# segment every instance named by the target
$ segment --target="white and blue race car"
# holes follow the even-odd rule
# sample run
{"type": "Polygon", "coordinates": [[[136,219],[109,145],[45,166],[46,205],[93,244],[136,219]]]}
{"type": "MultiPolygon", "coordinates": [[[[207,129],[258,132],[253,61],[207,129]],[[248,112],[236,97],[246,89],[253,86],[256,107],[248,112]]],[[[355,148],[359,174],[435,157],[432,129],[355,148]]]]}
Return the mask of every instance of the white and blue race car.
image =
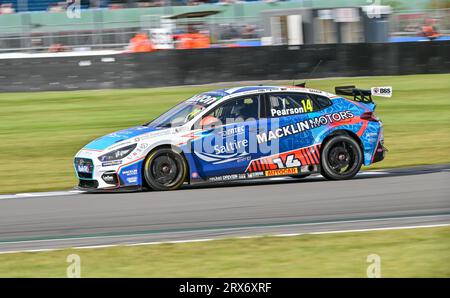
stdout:
{"type": "Polygon", "coordinates": [[[362,165],[367,165],[382,160],[386,151],[383,145],[383,125],[374,113],[375,105],[372,100],[374,90],[378,93],[391,91],[382,87],[369,90],[358,89],[353,86],[336,87],[336,93],[350,97],[350,99],[322,91],[306,88],[302,85],[289,87],[277,86],[254,86],[217,90],[196,95],[182,102],[149,123],[112,133],[90,142],[75,155],[74,166],[79,182],[78,188],[93,191],[136,189],[171,190],[180,188],[184,183],[219,182],[279,176],[304,177],[314,173],[320,173],[327,179],[349,179],[356,175],[362,165]]]}

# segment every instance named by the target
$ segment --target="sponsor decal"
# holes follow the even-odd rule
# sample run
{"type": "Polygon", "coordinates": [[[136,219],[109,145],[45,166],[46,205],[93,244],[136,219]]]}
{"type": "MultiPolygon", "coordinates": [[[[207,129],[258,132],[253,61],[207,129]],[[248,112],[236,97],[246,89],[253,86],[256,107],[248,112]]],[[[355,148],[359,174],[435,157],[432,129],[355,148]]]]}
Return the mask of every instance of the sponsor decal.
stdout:
{"type": "Polygon", "coordinates": [[[241,134],[246,132],[245,131],[244,126],[237,126],[239,127],[234,127],[227,129],[222,132],[221,133],[222,136],[228,136],[241,134]]]}
{"type": "Polygon", "coordinates": [[[143,140],[147,140],[147,139],[161,136],[173,134],[173,131],[170,129],[164,129],[162,130],[158,130],[150,132],[140,136],[141,141],[143,140]]]}
{"type": "Polygon", "coordinates": [[[353,118],[354,116],[351,111],[341,111],[343,112],[338,112],[324,115],[310,119],[305,120],[266,132],[262,133],[256,135],[257,141],[260,144],[287,136],[292,135],[312,129],[326,125],[344,120],[353,118]]]}
{"type": "Polygon", "coordinates": [[[371,90],[371,95],[375,96],[386,97],[391,97],[392,95],[392,87],[372,87],[371,90]]]}
{"type": "Polygon", "coordinates": [[[135,149],[134,149],[133,153],[129,154],[127,158],[127,159],[131,160],[136,158],[137,156],[142,154],[148,146],[148,144],[146,143],[142,143],[135,149]]]}
{"type": "Polygon", "coordinates": [[[271,108],[271,113],[272,117],[277,116],[285,116],[290,115],[301,114],[307,112],[311,112],[313,111],[312,102],[310,99],[305,99],[301,100],[301,107],[289,108],[281,109],[277,109],[271,108]]]}
{"type": "Polygon", "coordinates": [[[300,160],[295,157],[295,154],[291,154],[286,156],[286,160],[284,162],[282,158],[280,158],[280,157],[272,159],[272,162],[277,165],[277,168],[288,168],[300,166],[301,164],[300,160]]]}
{"type": "Polygon", "coordinates": [[[136,183],[137,181],[137,177],[129,177],[131,178],[126,178],[126,181],[129,183],[136,183]]]}
{"type": "Polygon", "coordinates": [[[187,102],[191,102],[198,103],[206,105],[210,105],[211,104],[219,99],[219,97],[217,97],[205,94],[201,94],[190,98],[190,99],[187,100],[187,102]]]}
{"type": "Polygon", "coordinates": [[[304,109],[301,107],[297,107],[299,108],[280,109],[271,109],[271,113],[272,117],[277,116],[284,116],[289,115],[300,114],[304,113],[304,109]]]}
{"type": "Polygon", "coordinates": [[[137,174],[138,176],[138,170],[136,169],[128,169],[130,170],[125,170],[120,173],[123,177],[124,175],[124,180],[128,183],[137,183],[138,179],[137,174]]]}
{"type": "Polygon", "coordinates": [[[249,161],[251,160],[251,156],[244,156],[244,157],[237,159],[237,161],[238,163],[243,162],[249,161]]]}
{"type": "Polygon", "coordinates": [[[105,167],[118,165],[122,164],[122,161],[120,160],[116,160],[114,161],[103,162],[102,164],[102,167],[105,167]]]}
{"type": "Polygon", "coordinates": [[[269,170],[264,172],[266,177],[274,176],[287,175],[298,174],[298,168],[296,167],[292,167],[294,168],[286,168],[273,170],[269,170]]]}
{"type": "Polygon", "coordinates": [[[127,176],[133,176],[137,175],[138,172],[137,169],[134,169],[130,170],[122,171],[121,174],[127,176]]]}
{"type": "Polygon", "coordinates": [[[312,146],[301,148],[293,150],[254,160],[251,161],[248,166],[247,171],[251,172],[258,171],[263,171],[279,169],[284,168],[290,168],[302,166],[307,165],[316,165],[320,163],[320,143],[312,146]]]}
{"type": "Polygon", "coordinates": [[[310,89],[307,90],[313,93],[317,93],[320,94],[324,93],[320,90],[312,89],[308,88],[310,89]]]}
{"type": "Polygon", "coordinates": [[[213,182],[218,182],[236,180],[243,180],[255,178],[260,177],[264,177],[264,172],[255,172],[251,173],[231,174],[230,175],[216,176],[208,178],[208,181],[213,182]]]}
{"type": "Polygon", "coordinates": [[[214,150],[216,154],[224,154],[248,146],[248,140],[244,139],[245,140],[239,140],[227,143],[224,144],[226,145],[216,145],[214,146],[214,150]]]}
{"type": "Polygon", "coordinates": [[[247,178],[255,178],[262,177],[264,176],[264,172],[253,172],[251,173],[247,173],[247,178]]]}
{"type": "Polygon", "coordinates": [[[91,169],[89,165],[83,164],[78,164],[77,167],[77,171],[81,173],[91,173],[91,169]]]}
{"type": "Polygon", "coordinates": [[[250,154],[245,150],[249,145],[249,140],[245,139],[240,140],[235,140],[228,142],[224,144],[215,145],[207,148],[202,148],[195,151],[196,156],[204,161],[209,162],[215,164],[220,164],[243,159],[250,154]],[[208,153],[213,150],[214,152],[208,153]]]}
{"type": "Polygon", "coordinates": [[[115,174],[113,173],[108,173],[103,175],[102,174],[102,179],[107,183],[112,183],[113,185],[115,178],[115,174]]]}
{"type": "Polygon", "coordinates": [[[213,182],[224,181],[236,180],[239,179],[241,174],[229,174],[231,175],[226,175],[213,177],[209,178],[209,181],[213,182]]]}

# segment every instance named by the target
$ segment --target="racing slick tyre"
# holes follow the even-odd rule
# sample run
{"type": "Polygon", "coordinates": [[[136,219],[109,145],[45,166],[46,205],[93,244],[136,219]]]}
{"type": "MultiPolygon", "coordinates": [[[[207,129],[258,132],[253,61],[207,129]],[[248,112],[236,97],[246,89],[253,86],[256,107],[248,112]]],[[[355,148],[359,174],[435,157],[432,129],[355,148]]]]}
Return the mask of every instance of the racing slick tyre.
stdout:
{"type": "Polygon", "coordinates": [[[333,180],[340,180],[349,179],[355,176],[362,166],[362,159],[363,157],[361,148],[355,140],[349,136],[345,135],[338,135],[326,142],[323,148],[321,156],[321,173],[326,179],[333,180]]]}
{"type": "Polygon", "coordinates": [[[158,149],[151,153],[146,159],[144,165],[144,178],[149,187],[155,190],[174,190],[180,188],[183,184],[186,178],[187,170],[186,162],[183,156],[178,152],[170,148],[161,148],[163,149],[158,149]]]}

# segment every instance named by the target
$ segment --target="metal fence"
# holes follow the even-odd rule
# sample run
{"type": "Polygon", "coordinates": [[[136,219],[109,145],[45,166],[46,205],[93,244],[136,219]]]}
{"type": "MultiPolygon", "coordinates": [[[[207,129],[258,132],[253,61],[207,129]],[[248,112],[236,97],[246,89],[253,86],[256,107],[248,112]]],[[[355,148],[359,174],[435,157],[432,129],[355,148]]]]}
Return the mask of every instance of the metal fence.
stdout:
{"type": "Polygon", "coordinates": [[[122,48],[127,45],[130,39],[136,32],[140,31],[140,22],[127,21],[123,22],[90,22],[50,25],[46,25],[45,31],[38,25],[30,23],[25,20],[21,26],[16,26],[2,27],[0,34],[0,52],[23,51],[47,51],[54,45],[60,44],[70,49],[84,48],[95,49],[103,49],[107,48],[111,49],[122,48]],[[109,27],[117,27],[112,29],[109,27]]]}
{"type": "Polygon", "coordinates": [[[415,10],[399,11],[392,15],[390,22],[390,34],[393,36],[417,36],[420,32],[422,27],[427,20],[433,20],[435,26],[441,34],[450,34],[450,9],[432,9],[428,10],[415,10]]]}
{"type": "Polygon", "coordinates": [[[258,80],[288,80],[293,78],[347,76],[400,75],[424,73],[448,73],[450,62],[450,41],[436,42],[333,44],[323,44],[305,45],[301,47],[279,46],[228,48],[212,48],[202,50],[201,54],[196,50],[172,51],[161,51],[150,53],[120,54],[113,57],[109,54],[86,57],[45,57],[0,59],[0,92],[21,91],[65,90],[131,88],[200,84],[219,82],[258,80]],[[313,72],[320,60],[320,67],[313,72]]]}
{"type": "MultiPolygon", "coordinates": [[[[67,49],[75,50],[80,49],[122,49],[126,47],[131,39],[136,33],[149,30],[158,26],[154,23],[148,22],[148,19],[143,16],[140,21],[110,22],[94,22],[72,23],[69,25],[46,25],[45,31],[37,25],[29,24],[18,26],[0,27],[0,52],[28,51],[31,52],[48,51],[53,45],[62,45],[67,49]],[[92,28],[90,29],[76,29],[78,28],[92,28]]],[[[183,33],[187,32],[189,27],[198,27],[196,29],[209,35],[212,42],[217,44],[236,41],[247,40],[259,40],[261,36],[261,27],[259,19],[251,17],[233,18],[219,18],[206,18],[200,25],[198,20],[180,20],[176,22],[176,28],[174,32],[179,33],[183,33]]]]}
{"type": "Polygon", "coordinates": [[[25,51],[34,51],[32,52],[47,51],[57,45],[73,50],[90,49],[116,49],[125,47],[133,36],[140,30],[139,27],[131,27],[127,28],[110,30],[97,30],[81,31],[77,30],[52,32],[48,33],[42,33],[31,30],[23,34],[4,36],[0,37],[0,52],[25,51]]]}
{"type": "MultiPolygon", "coordinates": [[[[96,49],[124,49],[128,44],[130,39],[138,32],[160,26],[160,21],[155,21],[155,16],[147,15],[141,16],[138,21],[103,21],[102,11],[93,14],[92,22],[77,22],[41,25],[31,22],[26,13],[21,16],[20,24],[4,26],[0,26],[0,53],[21,51],[22,52],[46,52],[56,45],[61,45],[65,50],[96,49]]],[[[176,20],[176,27],[179,32],[186,31],[188,27],[203,27],[198,29],[208,34],[213,44],[231,43],[242,41],[259,41],[262,35],[263,26],[261,19],[257,17],[235,17],[229,18],[210,16],[201,20],[199,25],[199,20],[176,20]]],[[[439,10],[405,11],[395,12],[390,19],[390,36],[417,36],[423,23],[428,19],[434,19],[439,32],[443,34],[450,34],[450,9],[443,9],[439,10]]]]}

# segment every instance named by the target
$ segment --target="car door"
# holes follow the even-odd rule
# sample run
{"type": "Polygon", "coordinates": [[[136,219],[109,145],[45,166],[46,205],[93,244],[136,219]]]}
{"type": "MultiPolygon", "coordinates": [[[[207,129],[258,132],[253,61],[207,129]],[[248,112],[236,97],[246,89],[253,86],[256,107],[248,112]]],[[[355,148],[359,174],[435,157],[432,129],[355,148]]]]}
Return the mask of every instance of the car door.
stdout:
{"type": "Polygon", "coordinates": [[[250,160],[256,155],[258,155],[258,150],[255,135],[258,131],[258,123],[262,108],[262,95],[256,94],[231,99],[219,105],[202,117],[197,127],[202,127],[202,137],[192,141],[191,149],[200,175],[204,177],[223,177],[219,179],[235,179],[237,174],[244,173],[250,160]],[[201,123],[205,119],[215,122],[220,121],[209,127],[203,127],[201,123]]]}
{"type": "Polygon", "coordinates": [[[315,147],[313,131],[308,128],[308,122],[319,108],[314,100],[314,96],[307,93],[289,92],[284,93],[270,93],[266,94],[265,104],[268,121],[268,131],[260,139],[268,145],[266,145],[270,152],[250,166],[250,170],[270,170],[301,167],[301,166],[319,163],[318,147],[315,147]]]}

